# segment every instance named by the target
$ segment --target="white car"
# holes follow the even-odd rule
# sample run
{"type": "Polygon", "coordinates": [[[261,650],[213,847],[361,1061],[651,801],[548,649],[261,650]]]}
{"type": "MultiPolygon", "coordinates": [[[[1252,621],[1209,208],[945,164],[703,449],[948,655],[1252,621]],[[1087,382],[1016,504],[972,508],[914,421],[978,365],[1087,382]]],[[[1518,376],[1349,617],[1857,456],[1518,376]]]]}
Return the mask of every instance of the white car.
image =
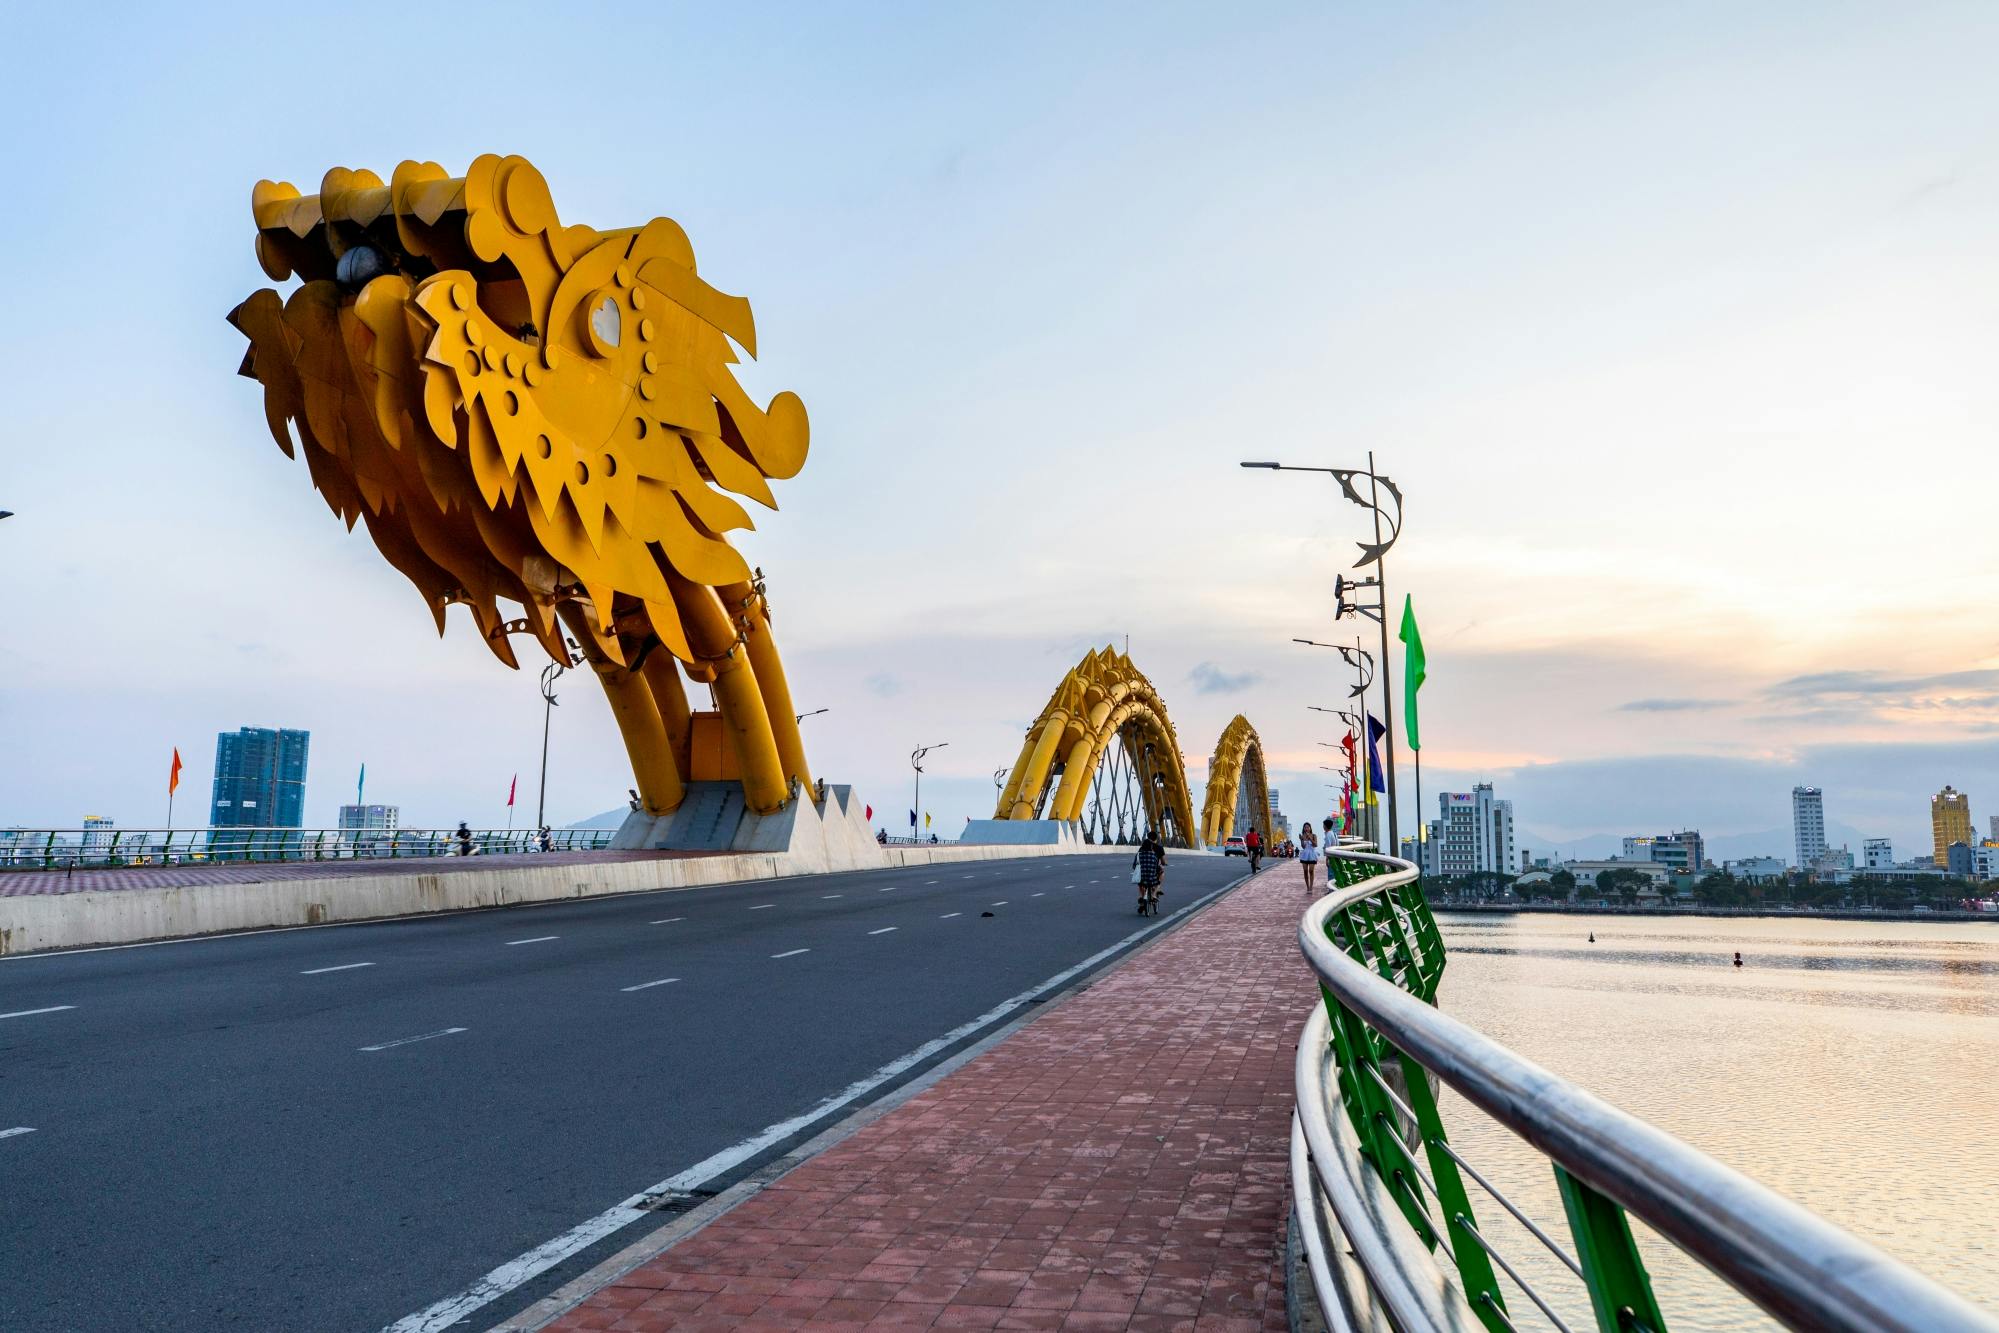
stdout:
{"type": "Polygon", "coordinates": [[[1224,856],[1248,856],[1248,849],[1244,837],[1240,836],[1229,836],[1225,841],[1223,849],[1224,856]]]}

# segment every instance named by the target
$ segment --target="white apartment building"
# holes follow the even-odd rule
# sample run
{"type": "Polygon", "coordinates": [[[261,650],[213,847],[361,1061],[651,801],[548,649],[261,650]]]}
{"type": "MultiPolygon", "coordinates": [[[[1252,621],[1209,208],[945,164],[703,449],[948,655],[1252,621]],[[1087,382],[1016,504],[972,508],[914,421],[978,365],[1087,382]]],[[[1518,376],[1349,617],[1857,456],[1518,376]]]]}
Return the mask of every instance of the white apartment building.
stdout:
{"type": "Polygon", "coordinates": [[[1793,789],[1794,846],[1795,864],[1802,869],[1811,869],[1826,850],[1822,789],[1816,787],[1798,786],[1793,789]]]}
{"type": "Polygon", "coordinates": [[[1492,784],[1476,784],[1471,793],[1439,793],[1439,818],[1431,822],[1424,857],[1427,874],[1460,875],[1484,872],[1511,874],[1519,863],[1515,842],[1512,801],[1495,799],[1492,784]]]}
{"type": "Polygon", "coordinates": [[[1892,840],[1885,838],[1869,838],[1863,843],[1863,868],[1870,870],[1891,870],[1894,866],[1892,840]]]}

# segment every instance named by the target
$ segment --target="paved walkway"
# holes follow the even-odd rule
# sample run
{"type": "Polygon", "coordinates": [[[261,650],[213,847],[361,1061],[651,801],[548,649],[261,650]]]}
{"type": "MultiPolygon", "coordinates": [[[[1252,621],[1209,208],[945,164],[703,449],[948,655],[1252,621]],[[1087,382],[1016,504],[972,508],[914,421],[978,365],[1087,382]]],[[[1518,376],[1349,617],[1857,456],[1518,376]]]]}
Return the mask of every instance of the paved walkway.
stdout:
{"type": "Polygon", "coordinates": [[[999,1045],[594,1295],[550,1326],[554,1330],[983,1328],[1268,1331],[1285,1328],[1283,1250],[1293,1050],[1315,992],[1294,944],[1297,919],[1306,904],[1295,865],[1275,866],[999,1045]]]}
{"type": "Polygon", "coordinates": [[[600,850],[470,856],[443,855],[286,862],[219,861],[181,864],[65,869],[0,869],[0,898],[80,892],[389,875],[442,874],[521,867],[534,868],[611,861],[654,860],[717,854],[704,852],[600,850]]]}

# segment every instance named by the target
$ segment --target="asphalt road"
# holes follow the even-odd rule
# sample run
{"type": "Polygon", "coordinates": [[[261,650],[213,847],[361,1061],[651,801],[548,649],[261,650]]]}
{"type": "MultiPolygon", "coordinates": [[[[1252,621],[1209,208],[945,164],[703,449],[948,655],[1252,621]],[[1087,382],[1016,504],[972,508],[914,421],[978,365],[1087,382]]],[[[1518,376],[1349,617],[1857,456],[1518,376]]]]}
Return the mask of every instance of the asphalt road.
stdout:
{"type": "MultiPolygon", "coordinates": [[[[691,1169],[717,1190],[1017,1015],[1016,1010],[882,1078],[857,1099],[773,1137],[767,1133],[1151,924],[1135,916],[1125,856],[1068,856],[849,874],[0,961],[0,1327],[9,1330],[381,1330],[458,1295],[498,1268],[518,1278],[520,1257],[612,1210],[607,1233],[468,1316],[460,1327],[486,1327],[628,1244],[664,1218],[615,1212],[622,1201],[691,1169]]],[[[1242,861],[1187,855],[1172,864],[1165,917],[1243,874],[1242,861]]]]}

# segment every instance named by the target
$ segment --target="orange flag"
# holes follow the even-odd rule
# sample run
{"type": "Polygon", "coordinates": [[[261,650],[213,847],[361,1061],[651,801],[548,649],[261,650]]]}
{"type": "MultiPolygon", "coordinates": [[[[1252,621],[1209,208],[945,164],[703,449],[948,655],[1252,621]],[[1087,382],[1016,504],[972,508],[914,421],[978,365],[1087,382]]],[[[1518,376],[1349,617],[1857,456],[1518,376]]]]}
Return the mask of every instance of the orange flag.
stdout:
{"type": "Polygon", "coordinates": [[[169,795],[173,795],[177,789],[181,771],[183,766],[177,747],[174,747],[169,782],[169,795]]]}

